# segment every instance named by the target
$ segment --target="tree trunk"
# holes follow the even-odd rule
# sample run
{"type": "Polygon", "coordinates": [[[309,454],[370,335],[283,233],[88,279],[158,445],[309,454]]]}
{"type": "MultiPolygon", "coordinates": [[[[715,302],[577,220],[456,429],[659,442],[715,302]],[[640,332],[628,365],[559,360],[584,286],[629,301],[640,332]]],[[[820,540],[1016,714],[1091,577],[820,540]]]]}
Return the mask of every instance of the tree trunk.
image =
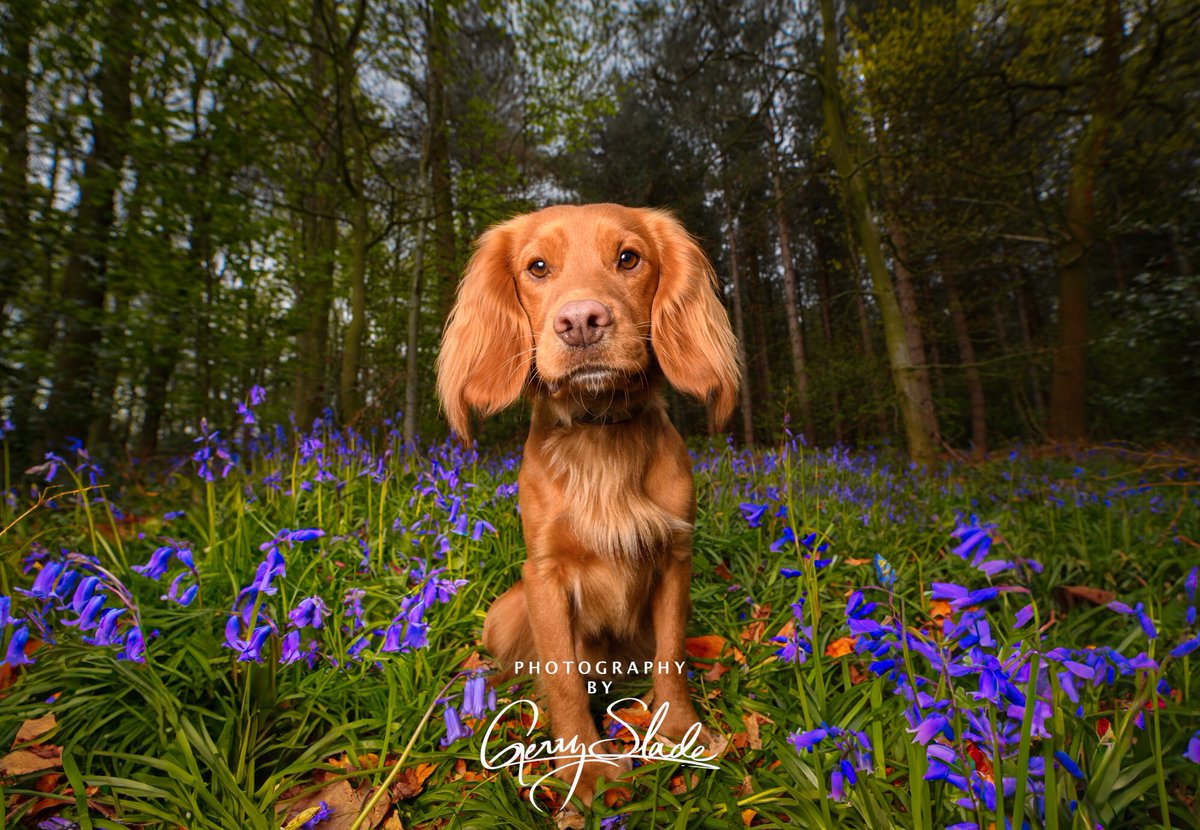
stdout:
{"type": "MultiPolygon", "coordinates": [[[[734,220],[729,189],[727,186],[724,194],[727,241],[729,248],[729,264],[731,278],[735,332],[738,340],[744,347],[747,343],[741,289],[741,281],[737,256],[736,226],[734,220]]],[[[755,442],[751,394],[747,369],[744,366],[740,386],[740,404],[743,426],[743,441],[746,446],[753,446],[755,442]]]]}
{"type": "Polygon", "coordinates": [[[406,378],[403,435],[405,444],[409,447],[415,447],[419,422],[419,372],[418,359],[420,312],[423,284],[428,215],[431,205],[430,189],[426,170],[428,139],[423,150],[418,176],[421,195],[412,280],[409,293],[406,356],[406,378]]]}
{"type": "Polygon", "coordinates": [[[354,96],[357,90],[358,63],[357,58],[359,39],[364,21],[366,2],[360,0],[346,40],[340,45],[339,104],[337,115],[339,142],[344,161],[348,161],[350,180],[347,184],[352,203],[351,220],[351,257],[349,277],[351,290],[351,317],[344,333],[339,393],[342,422],[353,423],[360,416],[364,403],[360,383],[362,344],[366,326],[367,266],[369,227],[369,205],[365,185],[365,169],[369,150],[362,126],[355,116],[354,96]],[[349,151],[350,159],[344,158],[349,151]]]}
{"type": "Polygon", "coordinates": [[[0,119],[0,255],[0,338],[4,333],[7,321],[7,304],[15,299],[20,287],[32,279],[35,253],[31,224],[32,193],[28,180],[29,151],[28,134],[29,81],[32,43],[38,20],[37,14],[40,4],[27,0],[12,0],[0,8],[0,119]]]}
{"type": "Polygon", "coordinates": [[[969,400],[972,442],[972,455],[977,460],[982,460],[987,453],[986,407],[982,382],[964,308],[962,302],[955,275],[950,270],[943,270],[943,278],[947,291],[949,308],[958,351],[963,365],[969,400]]]}
{"type": "Polygon", "coordinates": [[[887,215],[887,224],[894,252],[894,266],[896,290],[910,356],[914,364],[913,374],[915,385],[921,397],[921,409],[926,429],[936,444],[940,441],[940,432],[936,415],[927,364],[920,312],[918,304],[914,276],[909,266],[910,254],[906,232],[895,211],[891,209],[887,215]]]}
{"type": "Polygon", "coordinates": [[[1100,50],[1101,73],[1097,81],[1093,111],[1074,148],[1066,199],[1066,235],[1056,252],[1058,279],[1058,337],[1054,357],[1048,430],[1051,437],[1067,445],[1076,445],[1086,440],[1085,386],[1088,336],[1089,288],[1088,257],[1096,239],[1094,190],[1108,136],[1116,116],[1120,66],[1119,41],[1123,35],[1121,13],[1117,0],[1104,0],[1100,50]]]}
{"type": "Polygon", "coordinates": [[[811,446],[815,441],[815,430],[809,390],[809,379],[800,312],[800,305],[790,233],[785,210],[784,195],[773,122],[768,112],[766,124],[768,135],[768,156],[772,186],[775,193],[774,210],[779,238],[784,277],[785,307],[793,372],[795,378],[797,399],[801,417],[801,430],[806,443],[811,446]]]}
{"type": "Polygon", "coordinates": [[[1031,389],[1031,397],[1035,414],[1041,424],[1045,422],[1045,404],[1040,374],[1038,370],[1038,362],[1035,358],[1036,347],[1033,332],[1033,323],[1029,309],[1029,286],[1021,269],[1014,264],[1010,269],[1015,285],[1016,304],[1020,329],[1022,347],[1026,355],[1025,359],[1028,366],[1031,389]]]}
{"type": "Polygon", "coordinates": [[[825,124],[836,169],[844,189],[851,226],[855,231],[867,262],[873,288],[882,318],[889,361],[906,433],[910,458],[919,463],[932,463],[935,457],[934,436],[930,433],[922,406],[922,397],[909,350],[901,312],[883,254],[880,236],[860,168],[860,160],[843,121],[842,100],[839,78],[838,31],[833,0],[821,0],[824,43],[821,71],[822,103],[825,124]]]}
{"type": "Polygon", "coordinates": [[[440,321],[447,318],[453,304],[459,277],[454,220],[454,201],[449,149],[449,107],[446,78],[452,56],[447,0],[431,0],[428,23],[427,42],[429,53],[428,64],[429,146],[427,151],[429,164],[434,244],[432,265],[439,303],[440,321]]]}
{"type": "Polygon", "coordinates": [[[310,27],[310,75],[313,99],[312,122],[316,131],[312,151],[314,166],[307,190],[302,197],[301,231],[303,252],[303,272],[299,278],[297,312],[301,329],[297,339],[297,373],[295,387],[294,411],[301,429],[308,429],[326,403],[326,373],[337,237],[334,197],[337,185],[333,143],[333,116],[330,105],[329,62],[337,18],[329,0],[313,0],[310,27]]]}
{"type": "Polygon", "coordinates": [[[79,184],[80,192],[72,250],[64,273],[61,305],[66,309],[62,341],[56,364],[55,381],[45,416],[47,441],[55,442],[69,436],[85,439],[94,414],[96,369],[100,358],[111,229],[115,223],[115,196],[120,186],[126,151],[126,131],[132,116],[131,85],[133,33],[137,13],[126,0],[114,0],[104,14],[100,64],[95,78],[101,105],[92,122],[92,146],[84,162],[79,184]]]}

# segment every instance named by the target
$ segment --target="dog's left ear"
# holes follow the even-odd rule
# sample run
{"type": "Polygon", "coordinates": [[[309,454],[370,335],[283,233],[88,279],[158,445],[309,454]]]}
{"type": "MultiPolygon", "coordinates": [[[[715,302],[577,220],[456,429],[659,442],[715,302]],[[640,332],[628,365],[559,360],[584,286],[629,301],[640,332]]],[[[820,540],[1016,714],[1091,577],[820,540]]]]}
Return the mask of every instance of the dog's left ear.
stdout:
{"type": "Polygon", "coordinates": [[[668,381],[678,390],[696,397],[708,406],[716,424],[721,427],[728,421],[736,403],[741,373],[741,355],[725,309],[717,295],[719,284],[713,267],[698,244],[672,215],[661,211],[647,211],[646,218],[659,253],[659,279],[651,314],[651,338],[654,351],[668,381]]]}
{"type": "Polygon", "coordinates": [[[470,409],[486,416],[513,404],[522,392],[531,370],[533,342],[527,316],[518,300],[509,255],[509,230],[504,224],[488,229],[480,238],[459,286],[456,301],[447,321],[437,362],[437,383],[439,396],[452,430],[464,439],[470,439],[470,409]]]}

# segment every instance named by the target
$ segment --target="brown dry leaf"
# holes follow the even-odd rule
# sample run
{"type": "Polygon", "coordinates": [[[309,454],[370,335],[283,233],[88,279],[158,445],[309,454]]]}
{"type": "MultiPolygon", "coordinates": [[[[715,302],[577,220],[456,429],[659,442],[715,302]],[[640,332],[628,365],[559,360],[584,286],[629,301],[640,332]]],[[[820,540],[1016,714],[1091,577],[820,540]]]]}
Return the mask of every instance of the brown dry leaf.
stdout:
{"type": "Polygon", "coordinates": [[[490,669],[494,667],[491,661],[481,657],[478,651],[473,651],[464,661],[461,667],[464,670],[490,669]]]}
{"type": "Polygon", "coordinates": [[[50,713],[39,718],[25,721],[20,728],[13,745],[29,742],[49,732],[57,726],[54,714],[50,713]]]}
{"type": "Polygon", "coordinates": [[[858,685],[871,679],[870,675],[852,663],[849,668],[850,677],[852,685],[858,685]]]}
{"type": "Polygon", "coordinates": [[[585,826],[585,821],[583,815],[577,811],[572,806],[568,806],[567,808],[559,812],[555,817],[556,826],[561,830],[582,830],[585,826]]]}
{"type": "Polygon", "coordinates": [[[748,742],[751,749],[758,750],[762,748],[762,744],[760,736],[760,725],[763,723],[774,723],[770,718],[762,714],[755,712],[745,712],[742,716],[742,720],[746,727],[748,735],[748,742]]]}
{"type": "Polygon", "coordinates": [[[393,813],[386,819],[381,827],[384,830],[404,830],[403,826],[398,817],[393,813]]]}
{"type": "Polygon", "coordinates": [[[757,814],[755,810],[751,808],[747,808],[742,811],[741,816],[743,826],[749,827],[757,814]]]}
{"type": "Polygon", "coordinates": [[[23,775],[46,770],[59,768],[61,764],[61,747],[45,745],[41,745],[11,752],[0,759],[0,775],[7,776],[23,775]]]}
{"type": "Polygon", "coordinates": [[[1116,595],[1112,592],[1106,590],[1076,585],[1061,585],[1054,588],[1053,594],[1057,603],[1064,611],[1068,611],[1078,605],[1088,605],[1097,606],[1106,605],[1116,599],[1116,595]]]}
{"type": "Polygon", "coordinates": [[[437,767],[433,764],[427,763],[421,763],[415,767],[405,768],[398,774],[396,782],[392,789],[393,797],[397,800],[412,798],[421,793],[424,788],[425,782],[437,767]]]}
{"type": "Polygon", "coordinates": [[[732,581],[733,575],[724,563],[719,563],[715,569],[716,574],[725,581],[732,581]]]}
{"type": "MultiPolygon", "coordinates": [[[[354,789],[344,778],[329,784],[289,805],[287,813],[289,820],[304,811],[324,801],[332,813],[327,820],[321,823],[321,830],[349,830],[366,801],[373,795],[373,790],[365,788],[361,791],[354,789]]],[[[376,806],[367,817],[362,826],[366,828],[377,828],[393,804],[392,799],[385,797],[380,799],[376,806]]]]}
{"type": "Polygon", "coordinates": [[[741,633],[741,639],[746,642],[755,643],[761,642],[765,631],[766,622],[762,620],[756,620],[744,628],[741,633]]]}
{"type": "Polygon", "coordinates": [[[853,652],[856,642],[856,637],[852,636],[845,636],[834,641],[828,644],[825,651],[826,656],[834,658],[839,658],[853,652]]]}
{"type": "Polygon", "coordinates": [[[872,559],[868,558],[846,558],[846,563],[852,566],[860,566],[870,564],[872,563],[872,559]]]}
{"type": "Polygon", "coordinates": [[[734,797],[741,798],[745,798],[753,793],[753,781],[751,775],[745,775],[742,784],[736,792],[734,797]]]}
{"type": "Polygon", "coordinates": [[[694,658],[705,660],[715,660],[720,656],[726,643],[725,638],[718,635],[708,635],[699,637],[688,638],[685,643],[685,648],[688,655],[694,658]]]}

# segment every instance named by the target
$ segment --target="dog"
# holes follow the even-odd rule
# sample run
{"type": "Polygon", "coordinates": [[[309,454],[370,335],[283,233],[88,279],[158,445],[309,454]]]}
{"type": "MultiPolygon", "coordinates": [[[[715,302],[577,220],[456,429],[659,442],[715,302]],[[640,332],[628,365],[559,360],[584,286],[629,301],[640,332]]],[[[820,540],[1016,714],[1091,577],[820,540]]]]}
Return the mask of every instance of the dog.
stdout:
{"type": "MultiPolygon", "coordinates": [[[[736,405],[742,357],[720,298],[716,273],[699,245],[669,212],[607,204],[553,206],[494,225],[481,236],[458,289],[437,360],[437,390],[452,431],[469,441],[472,411],[486,417],[526,397],[533,413],[517,485],[527,556],[520,581],[493,602],[485,617],[482,642],[502,666],[578,662],[682,667],[653,673],[654,711],[665,708],[660,733],[678,738],[699,722],[683,672],[692,568],[692,531],[696,510],[691,461],[682,438],[669,420],[661,389],[663,381],[706,404],[713,423],[725,424],[736,405]]],[[[555,740],[599,741],[583,674],[563,671],[538,675],[555,740]]],[[[574,789],[589,806],[599,776],[613,776],[613,767],[594,762],[585,765],[574,789]]]]}

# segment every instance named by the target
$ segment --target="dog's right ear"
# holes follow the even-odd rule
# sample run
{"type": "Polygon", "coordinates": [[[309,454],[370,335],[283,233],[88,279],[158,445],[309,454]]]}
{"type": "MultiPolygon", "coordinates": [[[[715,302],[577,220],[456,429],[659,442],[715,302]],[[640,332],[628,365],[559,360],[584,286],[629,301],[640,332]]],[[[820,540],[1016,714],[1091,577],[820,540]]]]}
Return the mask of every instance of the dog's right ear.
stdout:
{"type": "Polygon", "coordinates": [[[456,301],[447,321],[437,362],[438,393],[452,430],[464,439],[470,438],[470,409],[486,416],[513,404],[522,392],[531,370],[533,342],[527,315],[519,304],[510,258],[510,231],[504,224],[490,229],[481,236],[458,289],[456,301]]]}

